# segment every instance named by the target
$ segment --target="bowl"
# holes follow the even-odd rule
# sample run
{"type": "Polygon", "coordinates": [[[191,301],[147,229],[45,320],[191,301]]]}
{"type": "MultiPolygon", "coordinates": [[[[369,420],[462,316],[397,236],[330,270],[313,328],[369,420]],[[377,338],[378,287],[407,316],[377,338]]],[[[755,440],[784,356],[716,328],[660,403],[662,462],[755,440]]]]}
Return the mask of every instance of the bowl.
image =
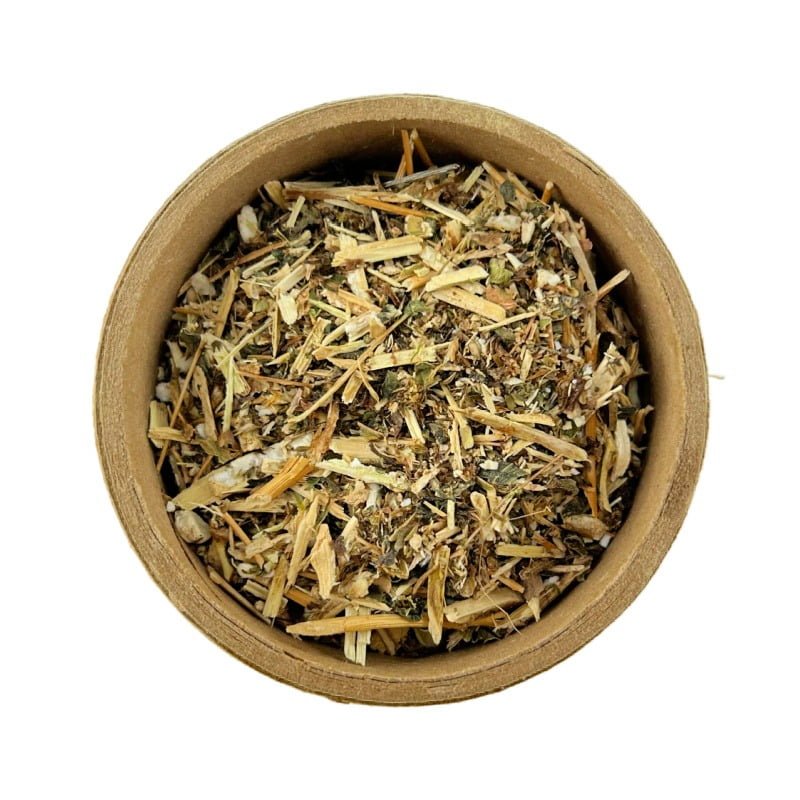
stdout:
{"type": "Polygon", "coordinates": [[[167,201],[144,231],[125,264],[107,310],[98,353],[94,401],[96,442],[108,488],[127,537],[155,581],[180,611],[215,642],[252,667],[280,681],[342,701],[388,704],[424,704],[460,700],[495,691],[542,672],[576,651],[611,623],[641,591],[663,558],[681,526],[700,471],[707,431],[707,374],[697,315],[674,261],[649,221],[622,189],[587,157],[543,129],[495,109],[440,97],[396,95],[355,99],[320,106],[280,119],[235,142],[201,166],[167,201]],[[632,273],[622,291],[623,302],[639,330],[654,406],[645,465],[627,521],[591,574],[534,624],[502,640],[469,649],[414,659],[393,658],[372,652],[365,667],[349,663],[336,648],[294,638],[254,617],[214,585],[180,542],[168,517],[147,434],[148,413],[160,347],[178,288],[221,227],[267,180],[288,178],[337,158],[375,159],[396,152],[400,128],[418,128],[430,153],[444,164],[456,157],[479,162],[485,159],[515,171],[540,187],[552,179],[569,208],[586,219],[592,239],[606,262],[632,273]]]}

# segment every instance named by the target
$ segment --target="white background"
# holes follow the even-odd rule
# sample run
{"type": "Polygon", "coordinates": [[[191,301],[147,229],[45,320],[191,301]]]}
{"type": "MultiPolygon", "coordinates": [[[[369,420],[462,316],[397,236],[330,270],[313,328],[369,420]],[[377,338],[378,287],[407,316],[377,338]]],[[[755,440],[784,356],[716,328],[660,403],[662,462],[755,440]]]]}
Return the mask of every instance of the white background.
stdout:
{"type": "Polygon", "coordinates": [[[797,43],[788,3],[709,4],[503,3],[220,3],[213,6],[160,3],[32,3],[6,8],[0,34],[2,79],[2,393],[3,532],[0,573],[4,646],[0,664],[0,761],[5,797],[251,796],[344,797],[797,797],[797,636],[798,274],[797,43]],[[599,163],[635,198],[671,248],[699,310],[711,373],[711,429],[704,471],[684,528],[656,576],[629,610],[595,641],[557,668],[499,694],[451,706],[400,709],[345,706],[280,685],[245,667],[208,641],[168,603],[130,550],[106,495],[94,448],[91,414],[93,363],[104,309],[125,256],[153,213],[189,172],[230,141],[279,116],[328,100],[385,92],[435,93],[493,105],[551,129],[599,163]]]}

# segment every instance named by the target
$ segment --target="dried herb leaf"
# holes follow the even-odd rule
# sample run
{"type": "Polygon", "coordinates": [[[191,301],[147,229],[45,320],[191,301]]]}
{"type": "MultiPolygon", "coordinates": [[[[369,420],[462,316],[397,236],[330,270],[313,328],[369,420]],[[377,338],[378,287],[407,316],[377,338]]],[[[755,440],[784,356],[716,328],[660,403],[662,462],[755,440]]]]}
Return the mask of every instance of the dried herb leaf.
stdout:
{"type": "Polygon", "coordinates": [[[525,470],[518,467],[515,464],[501,461],[496,463],[495,467],[493,463],[491,470],[483,467],[480,471],[480,476],[485,480],[495,485],[502,486],[508,486],[529,478],[529,473],[525,470]]]}

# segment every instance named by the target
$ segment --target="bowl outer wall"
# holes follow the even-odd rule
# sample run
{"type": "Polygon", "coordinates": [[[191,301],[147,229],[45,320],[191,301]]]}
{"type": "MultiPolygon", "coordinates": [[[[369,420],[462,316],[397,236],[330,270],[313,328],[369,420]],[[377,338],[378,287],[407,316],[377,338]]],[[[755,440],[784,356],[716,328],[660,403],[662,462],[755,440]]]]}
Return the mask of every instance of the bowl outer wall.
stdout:
{"type": "Polygon", "coordinates": [[[252,667],[283,682],[339,700],[387,704],[420,704],[460,700],[494,691],[541,672],[576,651],[615,619],[644,587],[675,538],[683,520],[701,468],[708,425],[707,373],[697,315],[674,261],[649,221],[622,189],[589,159],[547,131],[497,110],[457,100],[417,95],[394,95],[348,100],[316,107],[275,121],[230,145],[199,168],[165,203],[138,240],[114,289],[103,327],[97,359],[94,402],[96,441],[106,482],[128,539],[154,579],[179,610],[222,647],[252,667]],[[396,659],[372,653],[365,668],[348,663],[335,649],[295,639],[259,621],[215,587],[175,535],[165,508],[146,433],[148,402],[152,396],[159,349],[178,288],[221,226],[269,179],[288,177],[337,157],[369,158],[396,151],[399,128],[417,126],[433,154],[456,153],[472,161],[487,159],[515,171],[540,186],[553,179],[569,207],[586,218],[592,238],[615,268],[631,270],[623,298],[640,330],[656,407],[646,463],[628,520],[588,579],[569,593],[536,624],[493,644],[417,659],[396,659]]]}

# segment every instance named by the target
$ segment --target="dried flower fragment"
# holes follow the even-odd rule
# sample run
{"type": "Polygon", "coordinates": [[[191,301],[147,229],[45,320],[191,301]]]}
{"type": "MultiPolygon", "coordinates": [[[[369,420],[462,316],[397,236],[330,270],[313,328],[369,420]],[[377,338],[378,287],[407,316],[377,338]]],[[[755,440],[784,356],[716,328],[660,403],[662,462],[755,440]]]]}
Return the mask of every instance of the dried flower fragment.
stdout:
{"type": "Polygon", "coordinates": [[[174,522],[176,531],[185,542],[189,544],[199,544],[210,540],[210,528],[207,522],[194,512],[187,510],[180,509],[175,512],[174,522]]]}
{"type": "Polygon", "coordinates": [[[240,237],[244,243],[251,243],[259,237],[260,231],[257,217],[253,208],[249,205],[245,205],[238,214],[237,219],[237,223],[240,237]]]}
{"type": "Polygon", "coordinates": [[[173,498],[173,503],[178,507],[186,510],[190,510],[198,506],[211,504],[231,494],[243,491],[256,474],[261,462],[260,454],[251,453],[242,456],[200,478],[173,498]]]}
{"type": "Polygon", "coordinates": [[[563,527],[580,535],[598,539],[609,532],[607,525],[597,518],[589,515],[572,515],[564,518],[563,523],[563,527]]]}

